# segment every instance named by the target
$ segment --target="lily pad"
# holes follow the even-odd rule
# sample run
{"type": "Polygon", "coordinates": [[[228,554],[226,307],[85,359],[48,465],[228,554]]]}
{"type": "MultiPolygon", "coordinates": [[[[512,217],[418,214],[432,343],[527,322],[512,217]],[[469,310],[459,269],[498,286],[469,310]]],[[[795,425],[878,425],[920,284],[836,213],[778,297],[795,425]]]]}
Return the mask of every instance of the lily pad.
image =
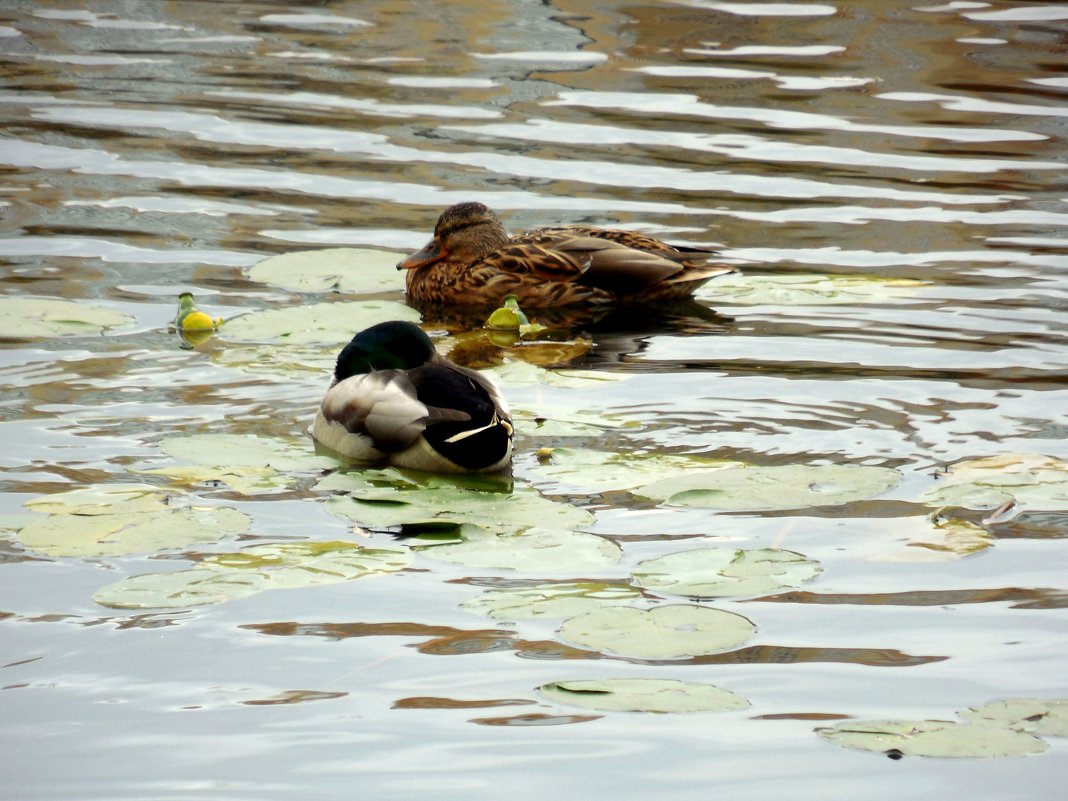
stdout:
{"type": "Polygon", "coordinates": [[[985,528],[969,521],[957,519],[933,521],[926,517],[921,519],[911,518],[901,521],[904,533],[916,529],[904,548],[874,555],[872,561],[920,563],[961,559],[981,552],[994,545],[994,538],[985,528]]]}
{"type": "Polygon", "coordinates": [[[196,434],[192,435],[165,438],[159,443],[162,450],[172,457],[198,465],[232,467],[270,468],[280,471],[314,471],[338,467],[337,461],[315,453],[313,444],[308,439],[285,440],[252,435],[224,434],[196,434]]]}
{"type": "Polygon", "coordinates": [[[667,481],[669,476],[691,474],[698,470],[713,470],[740,466],[740,462],[658,453],[619,453],[577,448],[555,448],[549,461],[531,469],[534,480],[544,477],[551,479],[558,488],[564,488],[568,491],[583,491],[593,493],[634,488],[646,484],[653,477],[667,481]]]}
{"type": "Polygon", "coordinates": [[[995,508],[1011,501],[1026,509],[1052,511],[1068,509],[1068,462],[1039,454],[1007,454],[963,461],[951,466],[946,474],[940,477],[939,485],[925,492],[921,499],[926,503],[934,505],[950,505],[973,509],[995,508]]]}
{"type": "Polygon", "coordinates": [[[673,477],[642,486],[634,490],[635,494],[660,501],[670,506],[711,508],[734,511],[752,511],[806,508],[816,506],[843,504],[875,497],[896,485],[900,479],[898,471],[884,467],[828,465],[822,466],[790,465],[763,467],[749,466],[728,468],[673,477]]]}
{"type": "Polygon", "coordinates": [[[84,303],[63,300],[21,297],[0,298],[0,339],[22,339],[88,335],[97,335],[108,329],[134,323],[134,318],[115,310],[97,307],[84,303]]]}
{"type": "Polygon", "coordinates": [[[912,721],[887,720],[883,721],[846,721],[835,726],[816,729],[817,735],[841,747],[878,752],[894,751],[904,755],[952,758],[979,758],[1019,756],[1040,753],[1048,749],[1048,745],[1038,737],[1003,726],[932,720],[912,721]]]}
{"type": "Polygon", "coordinates": [[[733,613],[694,605],[668,605],[645,610],[634,607],[607,607],[594,610],[566,620],[558,630],[561,638],[578,646],[603,653],[642,659],[678,659],[727,651],[743,643],[755,634],[756,628],[747,618],[733,613]]]}
{"type": "Polygon", "coordinates": [[[531,490],[518,489],[504,493],[472,489],[432,476],[423,484],[411,482],[399,486],[389,481],[387,471],[368,472],[368,475],[338,474],[329,476],[317,485],[316,489],[340,491],[347,493],[329,498],[325,506],[330,512],[346,517],[363,526],[374,529],[429,523],[474,524],[492,532],[513,533],[536,524],[564,529],[579,528],[590,525],[594,518],[589,512],[569,504],[550,501],[531,490]]]}
{"type": "Polygon", "coordinates": [[[641,597],[641,593],[632,587],[604,582],[585,581],[538,584],[532,586],[514,587],[489,590],[462,604],[462,608],[470,612],[487,616],[497,620],[510,621],[541,619],[568,618],[603,606],[628,605],[641,597]]]}
{"type": "Polygon", "coordinates": [[[1014,730],[1027,732],[1039,735],[1068,737],[1068,699],[1019,698],[998,700],[979,707],[975,707],[961,713],[961,717],[974,723],[991,723],[1008,727],[1014,730]]]}
{"type": "Polygon", "coordinates": [[[212,362],[222,367],[237,370],[255,375],[258,380],[292,383],[296,380],[307,380],[310,386],[314,381],[314,395],[322,396],[335,365],[341,340],[325,344],[300,345],[289,343],[283,348],[271,344],[255,345],[230,343],[227,347],[213,350],[210,355],[212,362]]]}
{"type": "Polygon", "coordinates": [[[403,291],[404,283],[395,266],[406,254],[362,248],[346,248],[342,247],[289,253],[267,258],[253,266],[249,272],[249,278],[254,281],[300,292],[320,293],[332,291],[350,293],[372,293],[392,290],[403,291]]]}
{"type": "Polygon", "coordinates": [[[796,552],[772,548],[741,550],[726,548],[704,548],[673,553],[665,556],[641,562],[633,573],[634,582],[640,586],[655,592],[698,598],[763,595],[794,588],[812,579],[822,571],[819,564],[796,552]]]}
{"type": "Polygon", "coordinates": [[[738,273],[719,278],[698,291],[697,296],[712,299],[719,303],[732,303],[742,305],[834,305],[882,302],[912,295],[918,287],[929,286],[928,282],[911,279],[861,275],[793,274],[776,275],[745,274],[738,273]]]}
{"type": "MultiPolygon", "coordinates": [[[[641,427],[639,422],[614,415],[578,409],[567,409],[554,404],[533,410],[515,406],[511,409],[516,428],[521,435],[531,437],[590,437],[602,435],[606,430],[641,427]]],[[[605,458],[614,455],[605,453],[605,458]]]]}
{"type": "Polygon", "coordinates": [[[595,389],[607,383],[626,380],[629,376],[623,374],[590,370],[558,370],[548,369],[520,359],[514,359],[485,371],[486,375],[490,376],[494,382],[501,386],[536,386],[541,384],[556,387],[583,389],[595,389]]]}
{"type": "Polygon", "coordinates": [[[174,608],[218,603],[271,589],[308,587],[357,579],[373,574],[396,571],[408,566],[412,557],[407,549],[371,549],[349,542],[299,542],[254,546],[233,553],[213,554],[204,557],[197,568],[174,572],[134,576],[106,586],[92,596],[97,603],[116,608],[174,608]]]}
{"type": "Polygon", "coordinates": [[[341,348],[356,332],[375,324],[391,320],[420,321],[419,313],[402,303],[383,300],[366,300],[343,302],[327,302],[254,312],[228,320],[218,337],[237,342],[282,343],[288,345],[331,344],[341,348]]]}
{"type": "Polygon", "coordinates": [[[168,549],[185,547],[193,543],[214,541],[246,531],[251,523],[249,517],[236,509],[221,507],[186,507],[161,509],[145,512],[125,512],[105,514],[56,513],[21,529],[17,537],[26,546],[38,552],[54,556],[99,556],[147,553],[168,549]]]}
{"type": "Polygon", "coordinates": [[[582,680],[554,682],[538,688],[545,697],[552,701],[584,708],[608,711],[623,711],[667,713],[719,712],[743,709],[750,706],[750,702],[741,695],[712,685],[660,679],[616,679],[582,680]]]}
{"type": "Polygon", "coordinates": [[[421,551],[434,558],[478,568],[508,569],[537,573],[566,573],[603,568],[617,563],[622,555],[619,547],[610,541],[597,535],[562,529],[530,527],[518,533],[491,531],[474,526],[462,526],[461,531],[463,542],[420,547],[421,551]]]}
{"type": "Polygon", "coordinates": [[[95,485],[75,490],[43,496],[28,501],[23,505],[36,512],[89,516],[152,512],[167,509],[169,496],[157,487],[140,484],[112,484],[108,485],[95,485]]]}

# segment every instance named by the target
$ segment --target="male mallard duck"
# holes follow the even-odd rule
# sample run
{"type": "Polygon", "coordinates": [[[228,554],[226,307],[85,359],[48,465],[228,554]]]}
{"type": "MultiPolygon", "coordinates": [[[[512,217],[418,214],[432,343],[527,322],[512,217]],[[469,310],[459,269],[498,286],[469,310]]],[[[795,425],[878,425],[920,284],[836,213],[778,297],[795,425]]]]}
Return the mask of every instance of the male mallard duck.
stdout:
{"type": "Polygon", "coordinates": [[[436,472],[484,472],[505,468],[511,459],[513,430],[508,406],[498,389],[486,376],[454,364],[439,355],[427,334],[410,322],[393,321],[377,324],[357,334],[339,355],[331,384],[316,415],[311,435],[325,446],[357,461],[382,461],[397,466],[436,472]]]}
{"type": "Polygon", "coordinates": [[[735,271],[731,268],[706,263],[716,252],[707,249],[673,246],[636,232],[588,227],[543,228],[510,238],[497,215],[480,202],[465,202],[446,209],[438,219],[431,242],[399,263],[397,268],[407,270],[406,285],[409,300],[417,303],[477,306],[499,305],[506,295],[515,295],[521,306],[532,308],[616,302],[647,302],[684,298],[712,277],[735,271]]]}

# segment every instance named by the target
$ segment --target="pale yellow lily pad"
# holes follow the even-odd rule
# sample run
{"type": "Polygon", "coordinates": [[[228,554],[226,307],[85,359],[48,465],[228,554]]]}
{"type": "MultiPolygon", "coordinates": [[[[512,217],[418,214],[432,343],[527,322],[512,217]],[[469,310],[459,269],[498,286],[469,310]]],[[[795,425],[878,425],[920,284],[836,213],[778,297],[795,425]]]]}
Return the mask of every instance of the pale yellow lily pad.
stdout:
{"type": "Polygon", "coordinates": [[[91,516],[151,512],[167,509],[169,496],[157,487],[141,484],[110,484],[91,486],[75,490],[43,496],[25,502],[24,506],[36,512],[91,516]]]}
{"type": "Polygon", "coordinates": [[[741,463],[734,461],[706,459],[692,456],[656,453],[620,453],[578,448],[554,448],[550,460],[531,469],[533,479],[546,478],[552,480],[555,486],[571,492],[580,491],[593,493],[634,488],[648,483],[654,477],[662,481],[668,481],[670,476],[681,476],[699,471],[738,467],[741,463]]]}
{"type": "Polygon", "coordinates": [[[773,548],[750,549],[716,548],[704,548],[678,552],[641,562],[632,573],[635,584],[655,592],[697,598],[763,595],[796,588],[816,577],[821,571],[819,564],[796,552],[773,548]]]}
{"type": "Polygon", "coordinates": [[[87,303],[56,299],[21,297],[0,297],[0,339],[23,339],[74,336],[98,335],[109,329],[134,323],[134,318],[115,310],[93,306],[87,303]]]}
{"type": "Polygon", "coordinates": [[[318,293],[335,291],[353,294],[382,292],[391,290],[404,291],[404,279],[395,266],[407,254],[363,248],[339,247],[289,253],[270,257],[254,265],[249,272],[249,278],[254,281],[300,292],[318,293]]]}
{"type": "Polygon", "coordinates": [[[197,542],[212,542],[247,531],[251,521],[248,516],[235,509],[223,507],[162,508],[154,511],[104,514],[55,513],[20,530],[17,537],[26,546],[37,552],[53,556],[108,556],[145,553],[184,547],[197,542]]]}
{"type": "Polygon", "coordinates": [[[1068,737],[1068,699],[1016,698],[999,700],[961,712],[961,717],[974,723],[992,723],[1009,727],[1014,730],[1027,732],[1039,735],[1068,737]]]}
{"type": "Polygon", "coordinates": [[[746,709],[751,703],[741,695],[712,685],[662,679],[639,679],[611,678],[604,679],[561,681],[543,685],[537,689],[549,700],[568,705],[597,710],[667,713],[719,712],[746,709]]]}
{"type": "Polygon", "coordinates": [[[625,380],[630,377],[624,374],[590,370],[558,369],[548,369],[520,359],[512,359],[503,364],[484,371],[495,383],[501,386],[527,387],[540,385],[579,389],[594,389],[607,383],[625,380]]]}
{"type": "Polygon", "coordinates": [[[920,563],[956,560],[977,554],[993,546],[994,538],[985,528],[970,521],[955,519],[933,521],[928,518],[907,518],[894,524],[896,529],[900,524],[901,533],[911,533],[909,540],[899,549],[880,553],[871,557],[872,561],[887,562],[920,563]]]}
{"type": "Polygon", "coordinates": [[[461,605],[468,612],[487,616],[502,621],[567,618],[608,605],[628,605],[641,597],[640,591],[625,585],[594,581],[560,582],[488,590],[461,605]]]}
{"type": "Polygon", "coordinates": [[[817,734],[826,740],[842,747],[877,752],[893,751],[902,755],[950,758],[982,758],[1020,756],[1041,753],[1048,749],[1048,745],[1038,737],[1003,726],[983,724],[967,724],[950,721],[929,720],[913,721],[888,720],[884,721],[847,721],[834,726],[815,729],[817,734]]]}
{"type": "Polygon", "coordinates": [[[412,557],[407,549],[367,548],[351,542],[328,541],[324,542],[298,542],[253,546],[234,553],[212,554],[204,557],[197,568],[174,572],[133,576],[103,587],[92,598],[101,605],[118,608],[175,608],[218,603],[251,595],[265,590],[309,587],[352,580],[375,574],[401,570],[409,565],[412,557]]]}
{"type": "Polygon", "coordinates": [[[159,443],[162,450],[172,457],[198,465],[228,467],[269,468],[280,471],[314,471],[338,467],[337,461],[325,456],[316,454],[311,440],[306,438],[287,440],[256,435],[226,434],[195,434],[165,438],[159,443]]]}
{"type": "Polygon", "coordinates": [[[477,568],[508,569],[542,574],[569,573],[606,568],[618,562],[621,556],[620,548],[609,540],[594,534],[538,526],[526,528],[518,533],[485,530],[476,526],[463,526],[461,530],[462,542],[425,546],[418,549],[430,557],[477,568]]]}
{"type": "Polygon", "coordinates": [[[229,341],[304,345],[315,344],[334,344],[339,351],[358,332],[374,324],[391,320],[420,321],[420,314],[401,302],[382,300],[363,301],[327,302],[254,312],[233,318],[222,328],[218,336],[229,341]]]}
{"type": "Polygon", "coordinates": [[[881,302],[914,296],[917,289],[928,286],[929,282],[912,279],[860,275],[804,274],[793,273],[777,275],[737,273],[721,277],[699,289],[695,295],[699,298],[706,298],[717,302],[744,305],[848,305],[881,302]]]}
{"type": "Polygon", "coordinates": [[[975,509],[995,508],[1011,502],[1025,509],[1051,511],[1068,510],[1068,462],[1040,454],[1007,454],[961,461],[951,466],[947,472],[939,477],[938,484],[924,493],[922,497],[923,502],[933,505],[949,505],[975,509]]]}
{"type": "Polygon", "coordinates": [[[694,605],[667,605],[645,610],[634,607],[604,607],[567,619],[560,628],[558,633],[563,640],[587,649],[620,656],[641,659],[679,659],[728,651],[742,644],[755,634],[756,628],[746,617],[725,611],[694,605]]]}
{"type": "Polygon", "coordinates": [[[796,509],[827,505],[837,505],[873,498],[894,487],[901,480],[898,471],[884,467],[829,465],[820,466],[786,465],[765,467],[749,466],[727,468],[672,477],[636,488],[634,494],[660,501],[670,506],[697,507],[736,511],[754,511],[796,509]]]}

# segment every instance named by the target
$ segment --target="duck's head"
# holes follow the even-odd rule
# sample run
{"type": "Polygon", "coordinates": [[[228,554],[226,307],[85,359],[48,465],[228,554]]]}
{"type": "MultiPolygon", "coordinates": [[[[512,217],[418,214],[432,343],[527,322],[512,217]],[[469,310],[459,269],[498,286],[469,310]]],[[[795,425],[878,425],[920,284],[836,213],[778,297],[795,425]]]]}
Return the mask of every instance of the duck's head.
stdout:
{"type": "Polygon", "coordinates": [[[464,264],[470,264],[478,261],[508,242],[509,238],[498,216],[481,202],[466,202],[451,206],[441,214],[435,227],[433,238],[425,247],[398,263],[398,269],[417,269],[445,259],[464,264]]]}
{"type": "Polygon", "coordinates": [[[377,370],[398,369],[403,370],[412,369],[426,364],[436,358],[437,354],[432,342],[425,332],[413,323],[402,321],[390,321],[377,324],[360,332],[343,348],[338,357],[334,374],[336,383],[354,375],[363,374],[377,370]]]}

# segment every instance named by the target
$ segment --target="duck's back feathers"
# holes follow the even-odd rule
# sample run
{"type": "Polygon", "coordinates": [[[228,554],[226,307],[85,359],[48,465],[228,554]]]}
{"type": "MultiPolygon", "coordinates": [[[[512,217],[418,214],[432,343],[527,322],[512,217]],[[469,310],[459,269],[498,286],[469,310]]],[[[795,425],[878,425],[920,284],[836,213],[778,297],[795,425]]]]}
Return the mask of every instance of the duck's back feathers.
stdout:
{"type": "Polygon", "coordinates": [[[476,372],[455,365],[438,356],[431,345],[424,364],[406,369],[375,369],[373,365],[399,361],[397,353],[387,357],[376,350],[393,342],[397,329],[412,341],[420,341],[426,336],[413,324],[391,324],[395,329],[372,328],[356,336],[339,357],[333,385],[328,389],[312,426],[312,435],[325,446],[357,461],[385,461],[394,465],[441,472],[482,471],[499,469],[507,465],[511,456],[512,429],[507,405],[493,383],[476,372]],[[368,371],[351,373],[352,368],[368,371]]]}

